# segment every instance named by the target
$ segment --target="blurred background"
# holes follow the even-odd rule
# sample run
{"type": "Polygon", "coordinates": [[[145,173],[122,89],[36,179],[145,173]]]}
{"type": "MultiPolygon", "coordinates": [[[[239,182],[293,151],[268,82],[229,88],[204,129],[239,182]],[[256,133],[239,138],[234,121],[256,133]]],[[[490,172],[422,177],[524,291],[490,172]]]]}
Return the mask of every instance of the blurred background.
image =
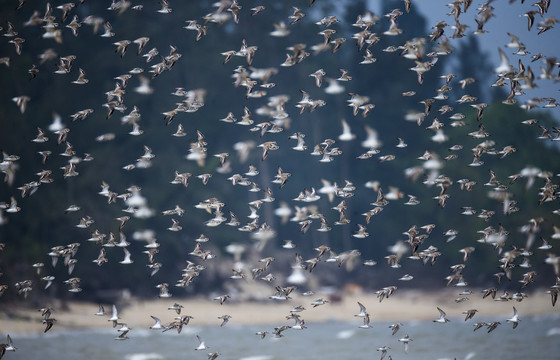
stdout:
{"type": "MultiPolygon", "coordinates": [[[[263,2],[244,0],[238,25],[227,10],[205,23],[204,17],[218,10],[210,1],[172,1],[170,13],[158,13],[158,2],[145,2],[141,11],[130,7],[110,10],[111,1],[87,1],[71,10],[64,21],[59,1],[50,1],[60,32],[46,39],[44,22],[31,22],[35,10],[42,19],[48,4],[44,1],[28,2],[16,11],[17,1],[3,1],[0,5],[0,25],[5,36],[10,22],[24,42],[19,56],[9,36],[0,38],[0,55],[10,58],[9,66],[0,63],[0,147],[6,155],[18,155],[20,160],[4,163],[5,181],[0,184],[0,200],[9,204],[12,196],[21,209],[18,213],[1,212],[0,241],[6,245],[0,255],[1,283],[10,285],[1,300],[11,301],[18,297],[14,283],[29,279],[37,285],[28,297],[33,302],[49,297],[103,301],[125,289],[136,297],[157,297],[157,283],[175,284],[188,260],[207,267],[191,285],[171,290],[177,297],[223,291],[239,286],[229,278],[236,265],[231,244],[240,245],[240,260],[250,269],[261,257],[276,257],[269,270],[284,284],[298,253],[305,259],[316,256],[315,246],[328,245],[335,254],[356,249],[362,254],[356,263],[341,267],[321,263],[314,272],[305,272],[305,286],[342,286],[351,282],[369,290],[394,284],[406,273],[414,274],[414,281],[400,282],[399,287],[430,289],[444,287],[450,266],[464,262],[460,249],[473,245],[476,249],[462,275],[474,286],[494,286],[500,265],[498,248],[477,241],[486,227],[510,231],[503,249],[526,248],[529,237],[534,237],[532,268],[540,275],[534,280],[541,285],[554,283],[555,273],[545,261],[549,252],[535,249],[554,234],[556,200],[539,205],[539,191],[548,175],[556,183],[560,159],[555,141],[538,139],[543,129],[521,123],[532,118],[547,129],[557,125],[558,109],[544,109],[545,100],[532,109],[533,99],[557,95],[557,79],[538,79],[544,59],[531,63],[530,56],[542,51],[546,57],[554,57],[556,29],[537,35],[538,29],[527,30],[527,18],[519,16],[535,7],[517,2],[494,4],[496,16],[488,21],[488,33],[476,35],[476,3],[461,18],[468,25],[463,38],[452,38],[453,30],[447,27],[443,37],[433,42],[428,37],[439,20],[455,24],[447,6],[430,1],[415,1],[407,14],[402,1],[318,1],[309,9],[306,1],[265,2],[266,9],[253,17],[249,10],[263,2]],[[270,188],[276,201],[261,203],[258,222],[268,224],[272,231],[261,237],[223,224],[212,228],[204,224],[214,216],[193,206],[213,197],[222,202],[226,219],[232,211],[244,226],[251,221],[249,203],[265,196],[228,180],[230,176],[247,172],[252,163],[260,173],[251,180],[263,190],[270,188]],[[523,90],[514,104],[503,104],[510,92],[509,81],[505,87],[490,86],[497,81],[498,47],[505,51],[515,72],[520,58],[534,69],[536,88],[523,90]],[[87,240],[94,231],[119,238],[119,223],[115,217],[131,216],[122,230],[135,263],[122,265],[123,251],[117,247],[105,249],[108,262],[99,268],[93,261],[102,247],[87,240]],[[405,231],[433,223],[435,228],[421,248],[435,245],[442,254],[433,265],[407,259],[410,254],[405,231]],[[446,41],[453,50],[449,55],[440,55],[419,85],[414,60],[401,56],[402,47],[393,52],[385,51],[390,46],[398,47],[414,39],[422,46],[422,63],[434,58],[425,54],[440,51],[446,41]],[[353,35],[362,30],[352,24],[372,10],[380,18],[370,29],[380,40],[368,47],[377,61],[362,65],[367,47],[359,48],[353,35]],[[261,83],[275,83],[273,88],[256,87],[252,92],[266,91],[265,97],[247,96],[246,87],[233,85],[241,66],[254,75],[265,68],[272,76],[261,83]],[[317,202],[302,203],[292,200],[305,190],[320,190],[328,182],[343,187],[348,180],[355,188],[348,199],[322,194],[317,202]],[[76,157],[94,157],[76,164],[77,176],[63,178],[66,143],[57,144],[56,118],[69,130],[66,141],[72,144],[76,157]],[[239,121],[246,106],[256,124],[272,121],[284,130],[278,133],[249,131],[250,127],[219,121],[232,112],[239,121]],[[123,95],[125,107],[108,117],[108,94],[122,81],[114,79],[139,67],[145,72],[131,75],[123,95]],[[204,96],[192,112],[177,112],[167,127],[164,113],[174,110],[181,99],[173,94],[178,87],[204,96]],[[64,265],[51,266],[50,248],[79,242],[73,274],[64,265]],[[135,197],[142,211],[124,213],[128,206],[120,197],[114,204],[99,193],[105,181],[116,194],[123,194],[134,185],[142,189],[135,197]],[[338,17],[333,38],[346,38],[338,51],[321,51],[325,26],[314,24],[330,14],[338,17]],[[332,230],[319,233],[320,220],[315,218],[305,234],[297,221],[290,221],[297,207],[307,206],[310,212],[323,214],[332,230]],[[517,151],[508,156],[483,154],[483,166],[472,167],[472,149],[485,140],[493,141],[492,148],[516,147],[517,151]],[[491,169],[507,188],[507,198],[517,202],[518,211],[504,214],[503,199],[487,186],[491,169]],[[327,164],[308,154],[325,139],[333,139],[342,153],[327,164]],[[161,269],[150,278],[144,237],[157,238],[161,269]],[[186,159],[198,130],[204,136],[208,156],[200,162],[186,159]],[[368,97],[367,103],[376,105],[364,118],[348,106],[349,93],[368,97]],[[250,66],[244,57],[235,56],[224,65],[224,52],[239,50],[243,42],[258,47],[250,66]],[[286,96],[286,119],[272,119],[267,107],[273,96],[286,96]],[[216,255],[216,259],[204,261],[189,255],[201,233],[211,240],[201,246],[216,255]],[[525,56],[513,55],[515,49],[507,48],[507,31],[516,31],[531,53],[525,56]],[[171,45],[180,56],[171,68],[154,77],[148,70],[172,52],[171,45]],[[444,209],[433,199],[441,190],[433,181],[440,175],[452,180],[444,209]],[[293,66],[281,66],[296,44],[303,44],[309,56],[293,66]],[[379,188],[390,201],[367,225],[362,214],[374,208],[379,188]],[[150,37],[139,56],[134,42],[122,57],[113,42],[150,37]],[[52,180],[25,194],[19,188],[38,179],[40,170],[52,169],[52,180]],[[456,102],[466,93],[487,104],[481,122],[471,104],[456,102]],[[327,105],[300,113],[301,90],[327,105]],[[398,19],[401,35],[385,36],[393,8],[404,12],[398,19]],[[461,214],[463,207],[496,212],[489,220],[461,214]],[[60,57],[76,56],[68,74],[55,74],[60,57]],[[376,133],[378,154],[364,160],[357,158],[371,148],[367,134],[376,133]],[[176,171],[192,173],[188,187],[170,184],[176,171]],[[263,162],[258,144],[275,140],[280,149],[271,152],[263,162]],[[340,214],[333,207],[345,200],[349,225],[335,226],[340,214]],[[295,132],[305,133],[306,152],[293,151],[296,141],[288,138],[295,132]],[[81,293],[70,293],[63,281],[73,276],[81,278],[81,293]],[[207,34],[196,40],[197,32],[183,28],[190,19],[207,28],[207,34]],[[272,181],[279,167],[292,175],[282,188],[272,181]],[[434,99],[448,74],[455,74],[443,99],[434,99]],[[129,117],[133,108],[143,135],[133,136],[129,117]],[[355,137],[346,142],[339,139],[344,118],[355,137]],[[155,155],[143,169],[138,162],[146,145],[155,155]],[[400,268],[391,268],[384,257],[397,253],[403,257],[400,268]],[[320,69],[327,73],[320,89],[309,75],[320,69]],[[326,79],[337,79],[341,69],[347,70],[352,81],[334,81],[334,91],[326,79]],[[305,18],[289,26],[294,6],[302,8],[305,18]],[[283,21],[289,33],[281,38],[269,34],[283,21]],[[82,23],[77,37],[67,26],[75,15],[82,23]],[[478,130],[481,123],[490,137],[481,140],[467,135],[478,130]],[[178,205],[186,211],[182,217],[160,214],[178,205]],[[460,190],[459,179],[476,181],[473,191],[460,190]],[[46,143],[33,142],[39,127],[51,138],[46,143]],[[433,99],[432,109],[419,126],[417,119],[425,113],[425,99],[433,99]],[[451,114],[463,114],[464,127],[452,127],[451,114]],[[427,129],[436,118],[444,124],[443,134],[427,129]],[[369,237],[356,239],[357,224],[366,225],[369,237]],[[24,113],[11,98],[29,96],[24,113]],[[89,108],[94,111],[86,118],[73,121],[72,115],[89,108]],[[86,215],[95,221],[88,229],[76,227],[86,215]],[[54,275],[53,285],[43,291],[42,276],[54,275]],[[89,82],[83,85],[73,84],[82,68],[89,82]],[[149,63],[143,55],[155,47],[160,53],[149,63]],[[180,221],[182,231],[169,231],[172,217],[180,221]],[[276,211],[284,202],[290,211],[283,219],[276,211]],[[285,240],[292,240],[297,247],[289,252],[282,248],[285,240]],[[195,176],[207,173],[213,174],[206,186],[195,176]],[[113,37],[102,37],[107,21],[112,27],[113,37]],[[417,159],[427,151],[433,154],[431,163],[417,159]],[[219,153],[229,153],[226,167],[220,165],[219,153]],[[451,242],[444,234],[452,228],[459,233],[451,242]],[[242,143],[251,149],[245,157],[237,150],[242,143]],[[407,194],[415,196],[420,203],[409,207],[407,194]],[[181,123],[187,136],[172,136],[181,123]],[[463,90],[458,80],[476,78],[463,90]],[[52,153],[44,165],[39,150],[52,153]],[[525,174],[510,186],[509,175],[525,174]],[[79,212],[65,211],[71,203],[80,206],[79,212]],[[378,161],[382,155],[395,155],[394,161],[378,161]],[[45,263],[40,276],[31,265],[45,263]],[[372,268],[361,265],[365,259],[377,262],[372,268]],[[407,148],[396,148],[399,137],[406,142],[407,148]],[[34,65],[39,71],[32,80],[29,71],[34,65]],[[453,152],[447,149],[458,143],[464,148],[453,152]],[[49,60],[44,59],[47,50],[57,54],[49,60]],[[130,171],[122,168],[129,163],[138,165],[130,171]],[[444,104],[454,108],[450,111],[440,110],[444,104]],[[452,153],[459,158],[445,160],[452,153]]],[[[513,281],[503,281],[501,289],[519,291],[518,279],[528,268],[515,267],[513,281]]],[[[558,12],[557,4],[551,4],[550,15],[558,12]]]]}

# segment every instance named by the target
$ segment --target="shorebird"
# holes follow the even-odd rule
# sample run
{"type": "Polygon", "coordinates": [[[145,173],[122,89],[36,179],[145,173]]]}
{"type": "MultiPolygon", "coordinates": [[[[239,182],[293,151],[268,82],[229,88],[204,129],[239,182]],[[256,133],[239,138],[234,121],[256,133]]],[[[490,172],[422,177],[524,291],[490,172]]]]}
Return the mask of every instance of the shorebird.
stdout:
{"type": "Polygon", "coordinates": [[[181,312],[183,306],[177,303],[174,303],[172,306],[168,307],[168,310],[174,310],[179,316],[181,312]]]}
{"type": "Polygon", "coordinates": [[[360,312],[359,313],[354,315],[354,316],[361,317],[365,317],[369,314],[367,314],[365,306],[359,302],[358,303],[360,310],[360,312]]]}
{"type": "Polygon", "coordinates": [[[518,312],[514,306],[513,308],[514,314],[511,318],[507,319],[506,318],[506,322],[511,322],[513,326],[513,330],[514,329],[518,326],[519,321],[520,321],[518,312]]]}
{"type": "Polygon", "coordinates": [[[115,53],[119,53],[120,51],[120,57],[122,58],[126,52],[128,45],[132,42],[128,40],[122,40],[114,43],[112,44],[116,46],[117,46],[115,53]]]}
{"type": "Polygon", "coordinates": [[[311,306],[312,304],[314,308],[318,306],[323,305],[329,302],[328,300],[324,300],[321,298],[320,298],[316,300],[311,303],[311,306]]]}
{"type": "Polygon", "coordinates": [[[270,142],[266,142],[259,145],[257,146],[263,148],[263,151],[261,159],[262,160],[264,161],[268,155],[270,151],[279,149],[279,147],[276,142],[277,141],[268,141],[270,142]]]}
{"type": "Polygon", "coordinates": [[[277,37],[284,37],[289,35],[290,31],[285,23],[283,21],[279,23],[274,23],[273,26],[275,30],[269,33],[270,36],[277,37]]]}
{"type": "Polygon", "coordinates": [[[27,96],[20,96],[16,97],[13,97],[12,100],[19,108],[21,113],[23,114],[25,111],[27,107],[27,103],[29,102],[31,98],[27,96]]]}
{"type": "Polygon", "coordinates": [[[293,14],[289,16],[289,19],[293,19],[292,20],[290,23],[290,25],[292,25],[301,20],[305,15],[302,11],[302,9],[296,7],[292,7],[293,11],[293,14]]]}
{"type": "Polygon", "coordinates": [[[159,0],[159,5],[162,7],[156,11],[159,13],[166,14],[168,14],[172,12],[172,10],[169,6],[169,1],[167,0],[159,0]]]}
{"type": "Polygon", "coordinates": [[[134,262],[131,258],[131,254],[130,251],[127,250],[126,247],[122,247],[124,252],[124,259],[118,263],[125,264],[131,264],[134,262]]]}
{"type": "Polygon", "coordinates": [[[224,305],[223,304],[226,300],[230,298],[230,296],[228,295],[221,295],[223,296],[219,296],[212,299],[220,302],[220,305],[224,305]]]}
{"type": "MultiPolygon", "coordinates": [[[[388,350],[391,349],[389,346],[383,346],[376,349],[377,351],[381,351],[381,356],[380,360],[382,360],[384,359],[386,355],[388,350]]],[[[391,356],[388,357],[391,358],[391,356]]]]}
{"type": "Polygon", "coordinates": [[[466,262],[470,255],[475,249],[474,247],[465,247],[467,248],[460,249],[459,252],[463,253],[463,262],[466,262]]]}
{"type": "Polygon", "coordinates": [[[314,77],[315,78],[315,82],[317,87],[321,87],[323,78],[325,75],[326,74],[324,70],[322,69],[320,69],[309,75],[310,77],[314,77]]]}
{"type": "Polygon", "coordinates": [[[483,299],[487,297],[487,296],[491,296],[493,300],[494,299],[495,299],[496,294],[497,290],[496,288],[488,288],[481,291],[483,294],[483,299]]]}
{"type": "MultiPolygon", "coordinates": [[[[360,328],[367,329],[373,327],[370,324],[370,317],[368,313],[365,313],[364,317],[363,315],[363,324],[358,327],[360,328]]],[[[355,316],[357,316],[356,314],[355,316]]]]}
{"type": "Polygon", "coordinates": [[[351,133],[351,131],[350,127],[347,122],[343,119],[341,121],[343,129],[342,135],[341,133],[338,138],[342,141],[349,141],[353,140],[356,136],[355,134],[351,133]]]}
{"type": "Polygon", "coordinates": [[[391,325],[390,324],[389,328],[392,329],[392,335],[395,335],[398,331],[402,325],[402,323],[395,323],[391,325]]]}
{"type": "Polygon", "coordinates": [[[297,330],[302,330],[306,328],[305,323],[305,321],[298,316],[297,316],[294,314],[292,314],[292,315],[295,320],[295,325],[291,326],[292,329],[297,330]]]}
{"type": "Polygon", "coordinates": [[[496,321],[493,322],[485,324],[486,325],[488,330],[487,333],[488,333],[494,330],[497,326],[501,324],[500,322],[496,321]]]}
{"type": "Polygon", "coordinates": [[[161,324],[161,320],[158,318],[154,316],[150,315],[150,316],[155,322],[155,324],[151,326],[150,325],[150,329],[163,329],[163,326],[161,324]]]}
{"type": "Polygon", "coordinates": [[[3,344],[0,344],[0,359],[1,359],[5,352],[8,351],[14,351],[14,353],[17,349],[17,347],[15,347],[11,338],[9,334],[7,336],[7,343],[3,344]]]}
{"type": "Polygon", "coordinates": [[[295,313],[304,311],[306,309],[301,305],[297,305],[299,306],[296,306],[290,310],[290,313],[295,313]]]}
{"type": "Polygon", "coordinates": [[[175,232],[182,230],[182,226],[180,226],[180,224],[178,220],[172,218],[172,226],[166,229],[175,232]]]}
{"type": "Polygon", "coordinates": [[[208,360],[213,360],[217,358],[221,353],[215,352],[210,352],[212,353],[208,353],[208,360]]]}
{"type": "Polygon", "coordinates": [[[485,322],[478,322],[473,325],[474,327],[473,331],[475,331],[481,328],[482,327],[487,325],[487,323],[485,322]]]}
{"type": "Polygon", "coordinates": [[[43,325],[44,324],[46,324],[46,326],[44,330],[44,334],[45,333],[50,330],[53,326],[54,324],[57,320],[53,318],[46,318],[42,320],[43,325]]]}
{"type": "Polygon", "coordinates": [[[255,15],[256,15],[265,10],[265,6],[260,5],[250,9],[252,12],[253,17],[255,15]]]}
{"type": "Polygon", "coordinates": [[[19,55],[21,55],[22,49],[22,45],[25,41],[25,39],[23,38],[17,37],[7,42],[14,44],[16,52],[19,55]]]}
{"type": "Polygon", "coordinates": [[[36,143],[43,143],[48,141],[48,137],[47,137],[45,132],[40,128],[38,126],[37,131],[38,129],[38,133],[37,135],[32,141],[36,143]]]}
{"type": "Polygon", "coordinates": [[[73,81],[72,82],[72,83],[81,85],[86,84],[90,81],[87,79],[86,78],[86,74],[84,70],[80,68],[79,69],[79,76],[77,80],[73,81]]]}
{"type": "Polygon", "coordinates": [[[180,124],[178,124],[178,126],[177,131],[173,134],[172,135],[176,137],[181,137],[186,136],[186,134],[182,125],[180,124]]]}
{"type": "Polygon", "coordinates": [[[122,331],[118,337],[114,338],[116,340],[126,340],[130,338],[127,335],[129,331],[130,330],[125,330],[127,331],[122,331]]]}
{"type": "Polygon", "coordinates": [[[287,325],[282,325],[282,326],[274,328],[274,337],[277,338],[283,337],[282,332],[292,327],[287,325]]]}
{"type": "Polygon", "coordinates": [[[118,329],[116,330],[119,332],[127,332],[131,330],[132,329],[128,327],[126,323],[119,323],[116,325],[122,326],[118,329]]]}
{"type": "Polygon", "coordinates": [[[155,286],[160,289],[158,296],[158,297],[163,298],[168,298],[172,296],[168,289],[168,283],[162,283],[155,286]]]}
{"type": "MultiPolygon", "coordinates": [[[[140,54],[142,50],[149,41],[151,39],[148,37],[141,37],[136,39],[132,42],[138,45],[137,54],[138,55],[140,54]]],[[[147,62],[149,62],[148,60],[147,62]]]]}
{"type": "Polygon", "coordinates": [[[412,341],[407,333],[403,338],[399,339],[398,341],[402,342],[404,345],[405,354],[406,353],[408,353],[408,345],[410,341],[412,341]]]}
{"type": "Polygon", "coordinates": [[[221,323],[220,327],[222,327],[228,323],[228,322],[231,318],[231,316],[226,314],[226,315],[219,316],[218,319],[222,319],[222,323],[221,323]]]}
{"type": "Polygon", "coordinates": [[[201,336],[197,335],[196,336],[199,342],[199,346],[194,350],[204,350],[209,348],[205,343],[200,337],[201,336]]]}
{"type": "Polygon", "coordinates": [[[112,321],[113,323],[113,327],[114,329],[117,325],[117,323],[120,318],[118,317],[118,313],[117,309],[115,305],[113,305],[112,308],[112,316],[106,321],[112,321]]]}
{"type": "Polygon", "coordinates": [[[353,237],[360,238],[365,238],[369,236],[369,234],[366,227],[360,224],[357,224],[359,229],[353,234],[352,235],[353,237]]]}
{"type": "Polygon", "coordinates": [[[448,321],[450,320],[446,318],[446,314],[443,310],[438,307],[437,308],[438,312],[439,310],[440,316],[438,319],[433,320],[433,322],[442,323],[450,322],[448,321]]]}
{"type": "Polygon", "coordinates": [[[477,311],[479,310],[475,309],[471,309],[463,312],[461,313],[466,315],[465,320],[466,321],[473,318],[477,311]]]}
{"type": "Polygon", "coordinates": [[[278,167],[277,172],[276,176],[275,174],[275,179],[271,182],[279,184],[279,188],[282,188],[286,183],[291,175],[291,173],[284,172],[283,173],[282,168],[278,167]]]}

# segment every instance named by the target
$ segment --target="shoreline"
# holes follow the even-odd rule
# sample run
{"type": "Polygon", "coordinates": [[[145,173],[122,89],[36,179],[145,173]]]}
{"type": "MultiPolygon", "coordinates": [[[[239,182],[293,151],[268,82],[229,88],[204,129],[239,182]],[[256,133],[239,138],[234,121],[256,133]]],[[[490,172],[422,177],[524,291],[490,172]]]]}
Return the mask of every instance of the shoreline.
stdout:
{"type": "MultiPolygon", "coordinates": [[[[329,303],[314,308],[310,303],[319,298],[329,299],[329,295],[318,293],[312,296],[292,295],[292,299],[287,301],[243,302],[227,301],[222,305],[210,298],[173,298],[150,300],[132,299],[127,306],[118,309],[120,321],[133,328],[149,328],[154,322],[150,315],[160,318],[163,324],[171,322],[177,315],[175,311],[166,309],[176,303],[184,305],[180,315],[190,315],[194,317],[188,325],[220,325],[221,321],[218,317],[227,314],[232,316],[229,324],[253,325],[277,325],[286,323],[286,317],[294,306],[302,305],[307,309],[298,314],[308,323],[315,322],[336,321],[361,322],[363,319],[353,316],[359,312],[358,301],[365,305],[373,323],[377,321],[387,322],[429,321],[440,317],[436,307],[442,308],[450,319],[463,321],[464,316],[462,312],[469,309],[478,309],[474,321],[482,321],[504,317],[504,320],[513,314],[513,305],[519,311],[520,317],[539,316],[556,313],[560,315],[560,309],[552,306],[549,294],[542,288],[531,293],[521,302],[510,300],[506,302],[495,301],[488,297],[484,300],[479,290],[474,290],[465,302],[456,303],[458,289],[452,289],[440,291],[398,290],[389,298],[379,302],[375,293],[364,293],[346,294],[337,302],[333,297],[329,303]]],[[[98,309],[98,304],[89,302],[73,301],[67,303],[68,310],[53,310],[51,317],[57,320],[53,329],[70,329],[111,328],[112,324],[107,321],[111,314],[111,305],[104,304],[106,316],[94,316],[98,309]]],[[[0,310],[0,333],[42,333],[45,326],[41,322],[42,316],[37,310],[11,303],[0,310]]]]}

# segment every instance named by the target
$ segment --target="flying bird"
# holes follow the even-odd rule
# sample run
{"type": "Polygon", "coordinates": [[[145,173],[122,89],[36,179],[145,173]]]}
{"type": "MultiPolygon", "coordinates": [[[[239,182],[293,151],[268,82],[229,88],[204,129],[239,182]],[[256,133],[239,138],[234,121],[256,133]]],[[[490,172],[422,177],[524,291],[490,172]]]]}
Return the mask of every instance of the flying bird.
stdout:
{"type": "Polygon", "coordinates": [[[450,322],[448,321],[450,320],[446,318],[446,314],[443,310],[438,307],[437,308],[438,312],[439,310],[440,316],[438,319],[433,320],[433,322],[442,323],[450,322]]]}

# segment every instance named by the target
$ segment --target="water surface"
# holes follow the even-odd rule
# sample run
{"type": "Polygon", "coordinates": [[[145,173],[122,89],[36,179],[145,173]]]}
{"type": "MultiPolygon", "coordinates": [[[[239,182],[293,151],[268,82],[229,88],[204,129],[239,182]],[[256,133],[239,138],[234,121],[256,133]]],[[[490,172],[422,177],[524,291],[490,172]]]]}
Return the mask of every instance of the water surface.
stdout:
{"type": "Polygon", "coordinates": [[[408,322],[392,337],[388,322],[372,322],[371,329],[359,329],[361,322],[357,317],[355,322],[327,322],[306,324],[309,328],[302,330],[285,330],[282,338],[275,339],[270,333],[275,325],[292,325],[292,320],[269,326],[238,325],[230,323],[224,327],[188,325],[179,335],[174,330],[163,333],[159,330],[135,328],[128,333],[129,339],[124,341],[113,340],[119,333],[113,328],[69,331],[53,329],[48,334],[11,334],[18,349],[16,353],[7,353],[3,359],[31,360],[40,359],[68,360],[81,358],[105,360],[148,360],[207,359],[208,352],[215,351],[221,354],[217,359],[256,360],[306,359],[336,360],[353,359],[378,359],[381,355],[377,348],[383,346],[391,347],[388,353],[394,360],[401,359],[506,359],[510,360],[545,359],[556,360],[560,358],[560,312],[544,317],[524,317],[516,329],[502,319],[483,319],[487,321],[497,320],[503,324],[489,334],[484,327],[473,333],[474,320],[464,321],[460,318],[452,318],[448,324],[439,324],[431,322],[408,322]],[[404,353],[404,345],[399,341],[406,333],[411,337],[408,354],[404,353]],[[210,348],[199,351],[194,350],[199,344],[196,335],[200,336],[210,348]],[[265,339],[261,339],[255,332],[265,330],[270,332],[265,339]]]}

